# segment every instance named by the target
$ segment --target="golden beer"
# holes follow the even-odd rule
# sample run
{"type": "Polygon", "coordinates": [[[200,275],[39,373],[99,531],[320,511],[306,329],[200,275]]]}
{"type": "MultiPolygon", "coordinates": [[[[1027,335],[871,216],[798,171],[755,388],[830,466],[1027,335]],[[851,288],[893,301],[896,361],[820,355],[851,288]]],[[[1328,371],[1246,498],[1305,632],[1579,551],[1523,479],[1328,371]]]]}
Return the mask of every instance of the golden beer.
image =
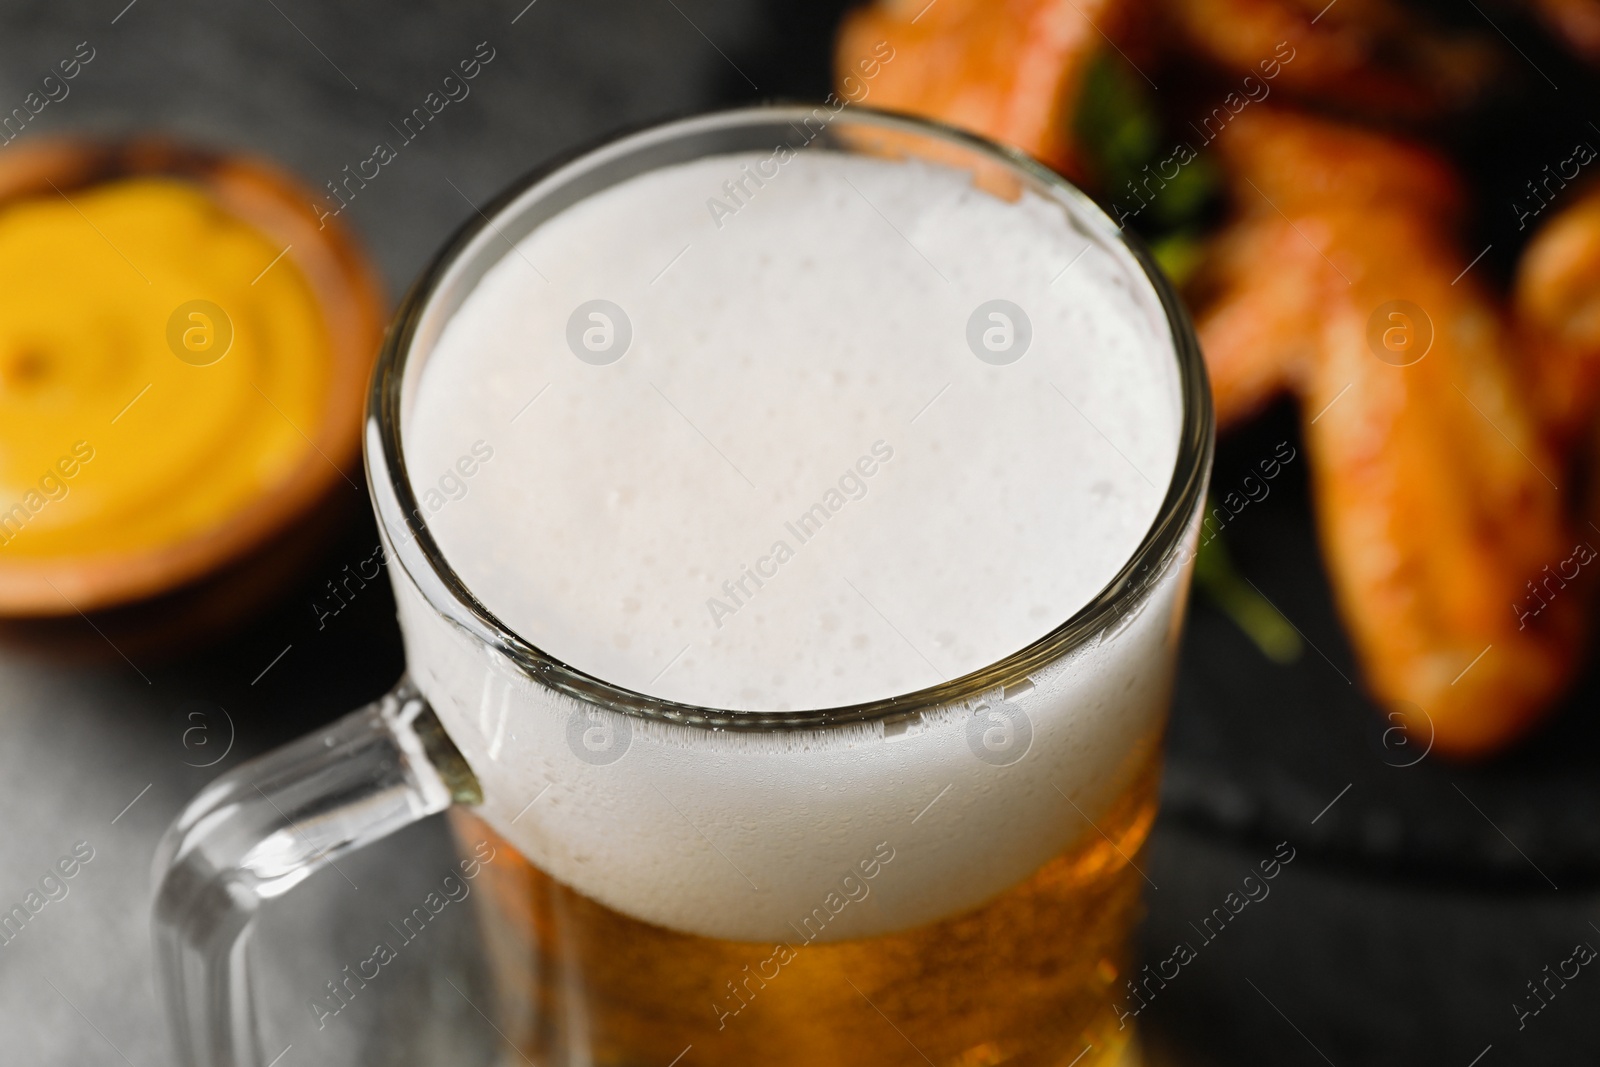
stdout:
{"type": "MultiPolygon", "coordinates": [[[[491,841],[496,858],[483,868],[479,911],[501,1000],[497,1025],[533,1063],[592,1063],[600,1067],[664,1067],[668,1064],[791,1067],[834,1065],[987,1067],[994,1064],[1092,1067],[1120,1062],[1133,1029],[1121,1026],[1115,1010],[1128,970],[1128,935],[1139,916],[1143,877],[1135,865],[1156,811],[1159,762],[1154,742],[1108,815],[1032,876],[976,909],[902,933],[835,942],[805,939],[809,928],[778,944],[720,940],[680,933],[634,919],[588,899],[539,871],[478,817],[461,808],[451,812],[461,841],[491,841]]],[[[890,860],[879,877],[895,874],[890,860]]]]}

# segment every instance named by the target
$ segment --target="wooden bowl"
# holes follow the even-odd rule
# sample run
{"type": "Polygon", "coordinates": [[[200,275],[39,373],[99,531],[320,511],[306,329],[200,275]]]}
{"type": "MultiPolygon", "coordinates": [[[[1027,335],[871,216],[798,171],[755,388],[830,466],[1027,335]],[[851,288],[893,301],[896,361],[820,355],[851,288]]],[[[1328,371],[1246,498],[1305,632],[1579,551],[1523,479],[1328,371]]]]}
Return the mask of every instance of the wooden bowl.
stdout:
{"type": "Polygon", "coordinates": [[[136,139],[117,142],[60,141],[10,148],[0,156],[0,209],[26,198],[62,198],[121,178],[160,177],[193,184],[225,212],[279,246],[308,283],[325,328],[330,362],[321,413],[316,424],[295,427],[305,442],[288,473],[221,519],[168,543],[114,551],[53,555],[8,554],[0,547],[0,616],[37,618],[96,612],[166,594],[214,573],[279,538],[333,491],[360,496],[360,427],[369,372],[381,340],[386,311],[375,272],[348,232],[329,217],[319,221],[312,204],[320,198],[272,165],[250,157],[199,149],[157,139],[136,139]]]}

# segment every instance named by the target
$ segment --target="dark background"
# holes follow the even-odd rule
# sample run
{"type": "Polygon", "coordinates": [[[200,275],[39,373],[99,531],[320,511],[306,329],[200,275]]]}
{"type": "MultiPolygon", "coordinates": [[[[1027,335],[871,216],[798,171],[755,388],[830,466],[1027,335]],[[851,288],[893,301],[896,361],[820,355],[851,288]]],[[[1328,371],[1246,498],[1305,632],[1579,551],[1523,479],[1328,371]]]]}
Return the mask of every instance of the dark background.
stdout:
{"type": "MultiPolygon", "coordinates": [[[[1152,1002],[1139,1021],[1163,1062],[1317,1064],[1590,1063],[1600,1047],[1600,978],[1585,972],[1519,1032],[1511,1003],[1583,939],[1600,946],[1600,817],[1588,683],[1553,726],[1492,766],[1465,769],[1418,756],[1426,739],[1394,737],[1362,698],[1315,553],[1301,460],[1226,535],[1240,566],[1312,645],[1294,665],[1274,666],[1200,596],[1192,612],[1170,739],[1166,805],[1149,850],[1145,958],[1159,960],[1284,840],[1297,850],[1290,868],[1152,1002]]],[[[301,0],[38,2],[0,12],[0,109],[9,110],[83,40],[96,50],[66,99],[48,106],[22,135],[29,141],[67,132],[155,131],[271,156],[316,188],[368,154],[389,128],[483,40],[496,50],[465,101],[451,104],[340,216],[365,239],[395,300],[447,235],[498,189],[551,155],[625,125],[722,104],[823,95],[839,0],[808,4],[729,0],[551,0],[474,3],[316,4],[301,0]]],[[[383,693],[404,667],[388,589],[374,584],[320,630],[310,604],[321,584],[377,544],[364,499],[354,491],[333,510],[337,532],[309,569],[281,582],[276,605],[239,626],[180,641],[151,639],[125,662],[84,626],[53,655],[14,635],[0,650],[0,900],[8,907],[80,839],[97,850],[70,890],[0,951],[0,1058],[9,1063],[157,1065],[168,1061],[148,949],[149,863],[161,830],[209,777],[383,693]]],[[[264,971],[293,989],[272,998],[300,1012],[298,992],[345,962],[337,935],[300,945],[292,931],[359,923],[421,893],[449,849],[441,825],[432,822],[357,859],[350,888],[321,874],[291,898],[265,951],[264,971]]],[[[345,1062],[357,1040],[375,1040],[381,1057],[483,1062],[495,1043],[439,977],[476,989],[466,919],[455,917],[431,967],[410,960],[363,1025],[297,1042],[280,1065],[345,1062]],[[391,1028],[421,1012],[472,1035],[456,1043],[398,1045],[391,1028]]],[[[1496,16],[1567,89],[1564,97],[1524,84],[1517,105],[1441,135],[1481,166],[1480,196],[1503,199],[1521,161],[1547,162],[1592,93],[1570,64],[1541,50],[1526,25],[1496,8],[1496,16]]],[[[1214,485],[1229,486],[1281,440],[1298,444],[1293,413],[1283,408],[1222,444],[1214,485]]],[[[1508,230],[1501,215],[1483,213],[1484,243],[1508,230]]],[[[1514,247],[1508,235],[1485,264],[1501,271],[1514,247]]]]}

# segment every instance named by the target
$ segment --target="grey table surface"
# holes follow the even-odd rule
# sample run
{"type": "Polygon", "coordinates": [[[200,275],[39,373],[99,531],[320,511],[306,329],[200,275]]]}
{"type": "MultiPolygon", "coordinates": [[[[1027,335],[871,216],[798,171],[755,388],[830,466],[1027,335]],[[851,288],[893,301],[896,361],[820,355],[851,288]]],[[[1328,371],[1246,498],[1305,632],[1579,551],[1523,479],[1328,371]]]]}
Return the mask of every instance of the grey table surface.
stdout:
{"type": "MultiPolygon", "coordinates": [[[[716,104],[822,93],[829,31],[842,4],[784,5],[735,0],[518,0],[496,3],[313,4],[300,0],[13,2],[0,11],[0,106],[17,102],[84,40],[96,58],[22,136],[157,129],[198,141],[263,151],[318,187],[355,162],[481,41],[496,51],[467,99],[452,105],[343,214],[375,255],[394,298],[476,204],[545,158],[624,125],[716,104]]],[[[152,1066],[171,1061],[154,987],[148,925],[150,863],[159,834],[210,776],[383,693],[403,668],[388,594],[377,589],[319,631],[308,605],[320,571],[242,629],[167,656],[131,663],[117,656],[44,657],[20,647],[0,648],[0,898],[8,908],[80,841],[94,857],[0,954],[0,1063],[152,1066]]],[[[1404,882],[1305,855],[1152,1000],[1140,1019],[1160,1059],[1177,1063],[1431,1064],[1592,1063],[1600,1046],[1600,979],[1584,974],[1519,1031],[1510,1003],[1581,939],[1600,944],[1600,906],[1585,890],[1475,892],[1461,886],[1404,882]]],[[[409,907],[450,853],[438,822],[425,824],[354,859],[337,878],[323,872],[265,921],[262,964],[275,1017],[266,1037],[285,1052],[281,1063],[492,1062],[497,1041],[461,1003],[478,988],[464,911],[350,1018],[317,1032],[308,1026],[303,1001],[350,958],[368,926],[409,907]],[[304,929],[331,931],[308,945],[304,929]]],[[[1160,822],[1149,853],[1145,958],[1163,960],[1266,854],[1259,846],[1160,822]]],[[[375,537],[357,499],[344,532],[317,565],[329,574],[369,551],[375,537]]]]}

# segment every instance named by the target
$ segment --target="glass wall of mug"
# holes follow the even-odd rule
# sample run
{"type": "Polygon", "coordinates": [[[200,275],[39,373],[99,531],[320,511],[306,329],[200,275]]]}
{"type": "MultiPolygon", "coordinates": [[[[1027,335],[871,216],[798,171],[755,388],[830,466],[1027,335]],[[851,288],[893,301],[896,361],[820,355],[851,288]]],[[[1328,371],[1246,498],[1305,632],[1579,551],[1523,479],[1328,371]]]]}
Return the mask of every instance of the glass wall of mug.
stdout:
{"type": "Polygon", "coordinates": [[[1056,203],[1142,298],[1150,329],[1169,344],[1181,384],[1181,449],[1159,518],[1101,596],[1043,640],[978,673],[892,701],[815,713],[720,712],[641,697],[556,663],[497,627],[433,546],[414,499],[379,499],[387,531],[411,522],[411,557],[395,575],[411,673],[481,780],[485,804],[452,812],[462,841],[492,840],[500,857],[484,871],[487,947],[500,984],[502,1029],[533,1062],[622,1064],[715,1063],[1063,1063],[1117,1063],[1131,1032],[1114,1009],[1129,977],[1128,935],[1140,912],[1140,850],[1155,815],[1162,733],[1188,571],[1187,559],[1210,456],[1209,400],[1190,327],[1165,283],[1082,195],[1034,164],[947,130],[886,116],[821,108],[714,115],[619,141],[509,195],[415,294],[383,364],[373,453],[389,459],[387,486],[406,486],[402,428],[432,342],[485,270],[545,219],[582,198],[653,169],[734,152],[792,150],[860,153],[964,169],[975,186],[1007,200],[1028,192],[1056,203]]]}

